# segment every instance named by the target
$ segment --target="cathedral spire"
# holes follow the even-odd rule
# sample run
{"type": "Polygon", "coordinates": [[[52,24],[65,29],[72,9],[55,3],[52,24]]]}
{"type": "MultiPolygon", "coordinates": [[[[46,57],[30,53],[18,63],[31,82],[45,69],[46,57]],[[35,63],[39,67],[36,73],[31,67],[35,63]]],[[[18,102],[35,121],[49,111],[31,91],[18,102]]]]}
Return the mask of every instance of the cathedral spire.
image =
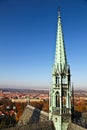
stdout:
{"type": "Polygon", "coordinates": [[[56,45],[55,62],[53,66],[52,73],[52,87],[50,91],[50,102],[49,111],[50,109],[49,115],[49,119],[53,121],[55,128],[55,130],[67,130],[69,123],[71,123],[71,83],[70,72],[70,68],[68,64],[67,63],[65,48],[63,35],[61,19],[60,13],[60,9],[59,8],[58,15],[58,23],[57,34],[56,45]]]}
{"type": "Polygon", "coordinates": [[[58,19],[57,32],[56,44],[56,48],[55,59],[55,65],[60,64],[58,65],[62,65],[62,67],[65,67],[63,66],[67,64],[67,61],[65,49],[64,40],[62,28],[62,25],[60,13],[60,9],[59,7],[58,14],[58,19]]]}

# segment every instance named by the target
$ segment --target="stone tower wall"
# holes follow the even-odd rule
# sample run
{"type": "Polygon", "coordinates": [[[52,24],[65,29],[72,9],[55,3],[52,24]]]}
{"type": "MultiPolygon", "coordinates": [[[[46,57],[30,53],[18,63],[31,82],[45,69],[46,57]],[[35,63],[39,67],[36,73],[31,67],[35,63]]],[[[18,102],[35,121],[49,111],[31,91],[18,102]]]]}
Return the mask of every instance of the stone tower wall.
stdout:
{"type": "Polygon", "coordinates": [[[87,130],[87,129],[86,129],[75,124],[71,123],[72,124],[69,124],[68,130],[87,130]]]}
{"type": "Polygon", "coordinates": [[[55,130],[54,126],[52,121],[46,121],[42,122],[33,124],[26,125],[18,127],[14,127],[3,129],[1,130],[55,130]]]}
{"type": "Polygon", "coordinates": [[[39,123],[37,122],[47,121],[49,118],[49,114],[36,108],[29,105],[25,108],[25,109],[21,117],[20,118],[19,123],[18,121],[18,126],[30,124],[39,123]]]}

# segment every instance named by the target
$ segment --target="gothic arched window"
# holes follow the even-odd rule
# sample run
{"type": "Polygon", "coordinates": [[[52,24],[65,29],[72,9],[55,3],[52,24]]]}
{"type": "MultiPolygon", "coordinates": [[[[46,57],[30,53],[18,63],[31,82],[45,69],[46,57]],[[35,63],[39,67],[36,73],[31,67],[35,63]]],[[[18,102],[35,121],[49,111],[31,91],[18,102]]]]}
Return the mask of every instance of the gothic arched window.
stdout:
{"type": "Polygon", "coordinates": [[[58,90],[55,95],[56,97],[56,107],[60,107],[60,96],[58,90]]]}
{"type": "Polygon", "coordinates": [[[65,107],[66,107],[66,98],[67,94],[65,90],[63,88],[62,90],[62,106],[65,107]]]}

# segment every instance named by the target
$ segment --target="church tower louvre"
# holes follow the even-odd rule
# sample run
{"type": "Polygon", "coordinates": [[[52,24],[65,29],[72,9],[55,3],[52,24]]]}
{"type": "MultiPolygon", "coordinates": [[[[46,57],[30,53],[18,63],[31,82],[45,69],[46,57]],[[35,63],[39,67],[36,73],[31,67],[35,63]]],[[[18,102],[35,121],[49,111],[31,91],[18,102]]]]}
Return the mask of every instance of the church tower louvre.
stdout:
{"type": "Polygon", "coordinates": [[[49,112],[49,120],[52,120],[54,124],[56,130],[67,130],[68,126],[71,121],[71,89],[70,72],[70,67],[67,63],[67,60],[65,47],[63,34],[62,27],[60,12],[60,9],[58,12],[58,24],[56,43],[56,45],[55,60],[52,70],[52,86],[50,90],[50,95],[49,112]]]}

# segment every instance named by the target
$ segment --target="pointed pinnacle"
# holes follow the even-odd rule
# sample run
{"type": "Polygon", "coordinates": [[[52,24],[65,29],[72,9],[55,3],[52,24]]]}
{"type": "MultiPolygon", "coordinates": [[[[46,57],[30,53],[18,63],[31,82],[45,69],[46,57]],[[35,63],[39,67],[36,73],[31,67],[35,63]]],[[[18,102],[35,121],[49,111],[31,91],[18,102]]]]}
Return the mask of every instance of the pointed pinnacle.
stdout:
{"type": "Polygon", "coordinates": [[[57,35],[56,44],[56,48],[55,61],[56,66],[57,64],[61,64],[63,67],[66,63],[67,65],[67,61],[65,47],[64,40],[62,28],[61,18],[60,13],[60,8],[58,11],[58,24],[57,35]]]}

